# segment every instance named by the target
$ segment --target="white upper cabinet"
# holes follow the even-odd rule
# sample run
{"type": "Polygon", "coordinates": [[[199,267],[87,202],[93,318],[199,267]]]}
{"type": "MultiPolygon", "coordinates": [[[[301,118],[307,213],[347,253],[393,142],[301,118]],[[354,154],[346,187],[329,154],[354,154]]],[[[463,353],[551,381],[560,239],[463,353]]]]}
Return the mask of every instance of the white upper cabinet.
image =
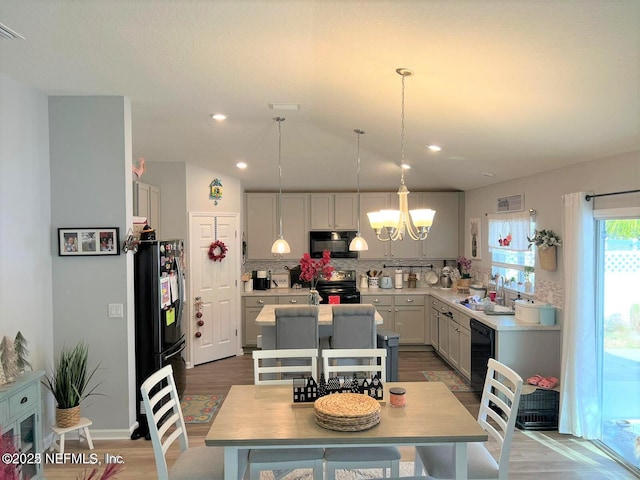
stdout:
{"type": "Polygon", "coordinates": [[[379,193],[360,193],[361,201],[360,224],[361,234],[368,244],[368,250],[359,252],[359,259],[390,259],[390,253],[389,242],[383,242],[377,239],[374,231],[371,227],[368,219],[367,212],[390,208],[390,194],[386,192],[379,193]]]}
{"type": "Polygon", "coordinates": [[[310,195],[310,230],[357,230],[357,198],[356,194],[350,193],[314,193],[310,195]]]}
{"type": "Polygon", "coordinates": [[[309,251],[309,217],[308,213],[309,207],[309,194],[287,193],[282,195],[282,205],[283,235],[289,244],[291,250],[289,254],[284,254],[281,259],[290,259],[298,261],[302,257],[304,253],[309,251]]]}

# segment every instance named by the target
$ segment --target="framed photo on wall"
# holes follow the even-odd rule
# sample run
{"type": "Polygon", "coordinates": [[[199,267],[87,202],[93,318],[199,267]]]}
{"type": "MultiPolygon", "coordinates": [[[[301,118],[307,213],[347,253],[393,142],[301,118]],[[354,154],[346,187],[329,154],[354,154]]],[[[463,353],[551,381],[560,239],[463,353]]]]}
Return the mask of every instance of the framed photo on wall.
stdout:
{"type": "Polygon", "coordinates": [[[101,228],[58,228],[59,256],[87,256],[110,255],[120,255],[119,232],[119,227],[105,227],[101,228]]]}
{"type": "Polygon", "coordinates": [[[470,259],[481,260],[482,244],[482,227],[481,218],[469,218],[469,236],[467,242],[467,253],[470,259]]]}

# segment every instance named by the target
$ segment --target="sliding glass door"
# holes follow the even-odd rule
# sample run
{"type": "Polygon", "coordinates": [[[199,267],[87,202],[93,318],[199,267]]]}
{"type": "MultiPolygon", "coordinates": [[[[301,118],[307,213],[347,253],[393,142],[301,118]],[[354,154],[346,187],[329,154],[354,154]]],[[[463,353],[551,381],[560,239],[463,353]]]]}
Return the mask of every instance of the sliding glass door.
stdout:
{"type": "Polygon", "coordinates": [[[602,444],[611,453],[640,473],[640,220],[636,218],[619,218],[611,217],[598,219],[597,225],[599,234],[598,245],[598,258],[597,313],[599,337],[602,396],[602,444]]]}

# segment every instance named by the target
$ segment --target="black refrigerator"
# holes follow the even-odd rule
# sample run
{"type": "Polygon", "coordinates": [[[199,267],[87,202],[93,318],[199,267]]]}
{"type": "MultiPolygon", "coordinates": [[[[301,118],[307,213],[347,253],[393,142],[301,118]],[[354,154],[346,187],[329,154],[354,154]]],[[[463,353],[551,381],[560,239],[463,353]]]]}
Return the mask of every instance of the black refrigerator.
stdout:
{"type": "Polygon", "coordinates": [[[172,365],[174,378],[179,395],[182,396],[186,385],[186,365],[182,354],[186,347],[186,341],[182,326],[185,294],[184,289],[184,244],[182,240],[153,241],[141,241],[134,256],[135,322],[136,389],[137,393],[136,412],[138,427],[131,435],[131,440],[143,437],[150,439],[146,415],[140,391],[141,384],[153,373],[168,364],[172,365]]]}

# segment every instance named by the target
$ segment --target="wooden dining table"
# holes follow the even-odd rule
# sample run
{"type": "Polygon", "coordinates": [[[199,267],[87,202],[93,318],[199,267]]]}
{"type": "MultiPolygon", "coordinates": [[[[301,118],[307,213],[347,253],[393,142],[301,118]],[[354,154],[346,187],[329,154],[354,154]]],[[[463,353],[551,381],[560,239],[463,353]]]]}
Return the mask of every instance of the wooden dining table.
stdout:
{"type": "Polygon", "coordinates": [[[394,382],[385,384],[385,392],[381,407],[381,419],[379,424],[367,430],[355,432],[343,432],[326,429],[316,423],[312,404],[301,406],[292,402],[293,392],[291,386],[243,385],[233,385],[211,426],[205,440],[207,446],[224,447],[224,462],[225,480],[238,480],[244,474],[240,459],[246,457],[246,449],[277,448],[317,448],[357,446],[361,447],[387,445],[408,446],[451,444],[455,449],[455,479],[467,480],[467,443],[472,442],[483,442],[487,440],[487,434],[460,401],[440,382],[394,382]],[[406,388],[406,407],[392,407],[385,399],[389,398],[388,389],[395,386],[406,388]]]}

